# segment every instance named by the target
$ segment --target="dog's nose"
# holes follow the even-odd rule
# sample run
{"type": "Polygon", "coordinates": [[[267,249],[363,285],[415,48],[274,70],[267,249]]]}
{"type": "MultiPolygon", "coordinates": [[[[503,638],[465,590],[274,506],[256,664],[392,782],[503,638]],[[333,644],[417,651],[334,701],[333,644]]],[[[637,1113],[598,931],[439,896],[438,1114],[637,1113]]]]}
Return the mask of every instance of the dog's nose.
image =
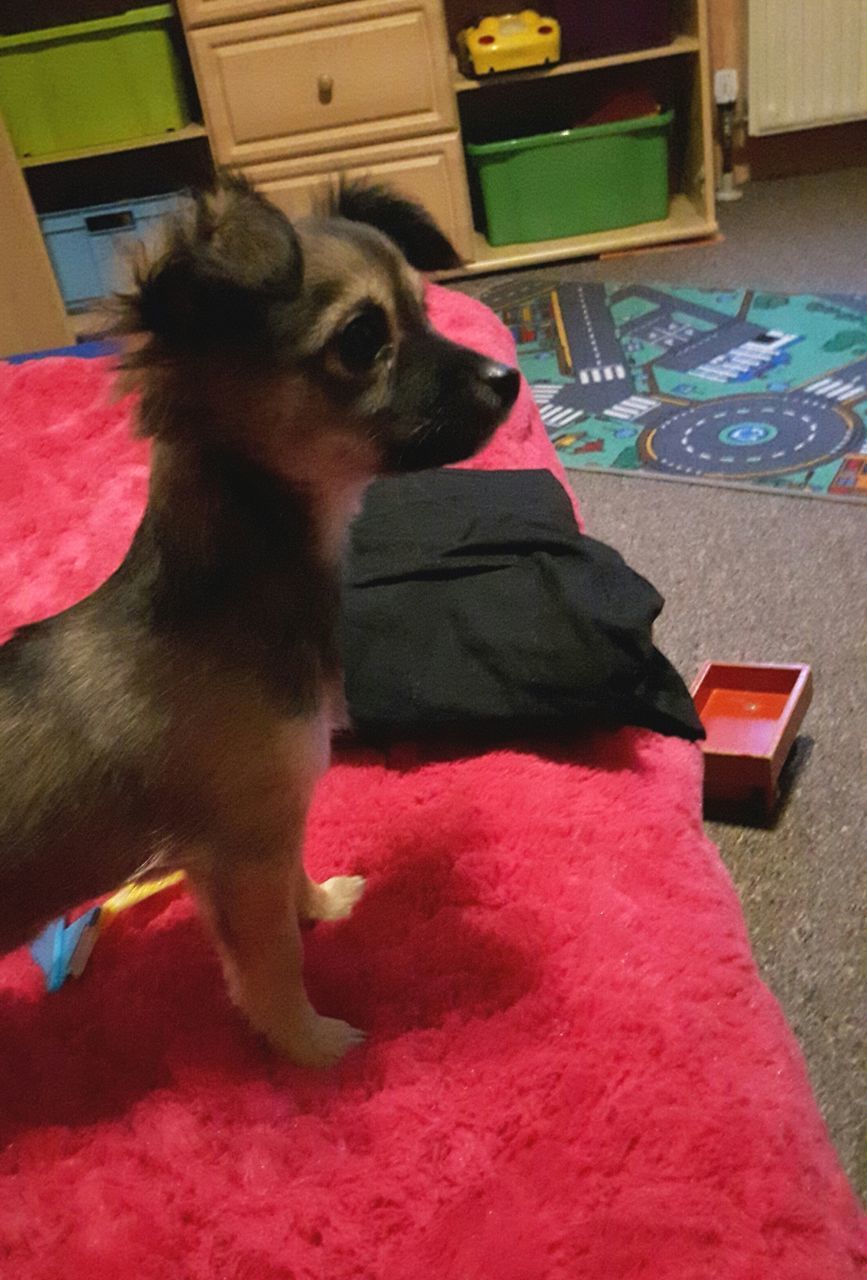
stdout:
{"type": "Polygon", "coordinates": [[[520,383],[520,375],[516,369],[500,362],[492,361],[486,361],[481,367],[479,373],[482,380],[498,397],[505,408],[510,408],[517,397],[520,383]]]}

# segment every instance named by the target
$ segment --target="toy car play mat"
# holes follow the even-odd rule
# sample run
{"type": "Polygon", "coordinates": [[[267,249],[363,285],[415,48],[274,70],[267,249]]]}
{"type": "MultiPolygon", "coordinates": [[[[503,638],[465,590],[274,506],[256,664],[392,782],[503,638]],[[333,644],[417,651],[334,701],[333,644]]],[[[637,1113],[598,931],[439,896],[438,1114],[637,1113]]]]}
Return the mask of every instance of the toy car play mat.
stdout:
{"type": "Polygon", "coordinates": [[[743,289],[718,291],[645,284],[558,284],[536,273],[492,285],[482,296],[504,319],[516,339],[521,367],[531,386],[550,437],[566,468],[608,469],[867,501],[867,295],[787,295],[743,289]]]}

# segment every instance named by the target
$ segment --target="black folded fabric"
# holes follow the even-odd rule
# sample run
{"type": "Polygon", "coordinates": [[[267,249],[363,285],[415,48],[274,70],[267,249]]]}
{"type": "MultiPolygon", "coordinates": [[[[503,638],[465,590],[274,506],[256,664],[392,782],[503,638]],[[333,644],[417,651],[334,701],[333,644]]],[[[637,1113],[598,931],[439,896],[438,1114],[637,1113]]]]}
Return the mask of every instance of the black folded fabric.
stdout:
{"type": "Polygon", "coordinates": [[[571,729],[630,724],[694,740],[704,733],[683,679],[652,643],[651,626],[663,607],[662,597],[613,550],[578,531],[568,497],[554,476],[546,470],[489,472],[443,470],[376,481],[353,528],[346,574],[342,643],[349,711],[356,733],[378,741],[478,730],[505,736],[561,726],[571,729]]]}

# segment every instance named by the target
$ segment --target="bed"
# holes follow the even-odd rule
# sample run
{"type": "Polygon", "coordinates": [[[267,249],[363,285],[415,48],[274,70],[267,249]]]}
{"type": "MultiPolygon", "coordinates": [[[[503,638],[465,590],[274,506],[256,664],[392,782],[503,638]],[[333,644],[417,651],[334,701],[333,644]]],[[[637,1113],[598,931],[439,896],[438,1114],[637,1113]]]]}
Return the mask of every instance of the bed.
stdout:
{"type": "MultiPolygon", "coordinates": [[[[317,1006],[367,1029],[368,1041],[331,1073],[316,1074],[279,1062],[249,1033],[227,1001],[215,958],[182,887],[155,897],[122,916],[98,944],[85,975],[49,996],[26,950],[0,959],[0,1256],[16,1280],[69,1276],[215,1280],[421,1280],[854,1280],[867,1267],[864,1222],[813,1099],[802,1056],[776,1001],[758,977],[734,887],[701,822],[701,747],[635,728],[542,744],[503,743],[495,749],[342,746],[317,794],[310,822],[308,864],[314,876],[363,871],[369,891],[351,921],[312,930],[307,943],[307,982],[317,1006]]],[[[118,564],[143,505],[147,447],[129,436],[130,400],[110,401],[111,359],[59,357],[0,367],[1,634],[76,601],[118,564]]],[[[472,467],[547,468],[566,483],[525,384],[511,416],[472,467]]],[[[504,360],[513,357],[510,336],[490,311],[472,299],[432,286],[432,319],[448,335],[504,360]]]]}

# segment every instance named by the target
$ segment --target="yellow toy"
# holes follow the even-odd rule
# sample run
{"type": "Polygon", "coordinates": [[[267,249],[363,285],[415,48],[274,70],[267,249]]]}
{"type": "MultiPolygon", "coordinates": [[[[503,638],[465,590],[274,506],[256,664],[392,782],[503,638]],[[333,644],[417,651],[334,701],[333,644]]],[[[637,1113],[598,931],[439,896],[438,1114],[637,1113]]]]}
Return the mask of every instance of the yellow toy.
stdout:
{"type": "Polygon", "coordinates": [[[31,956],[43,971],[47,991],[57,991],[69,976],[80,977],[89,959],[100,933],[118,914],[140,902],[182,881],[185,873],[178,871],[156,879],[134,880],[123,886],[99,906],[91,908],[69,923],[65,916],[52,920],[30,946],[31,956]]]}
{"type": "Polygon", "coordinates": [[[104,927],[116,916],[126,909],[184,880],[184,872],[177,871],[156,879],[134,880],[124,885],[102,904],[100,908],[101,923],[104,927]]]}
{"type": "Polygon", "coordinates": [[[68,971],[75,977],[80,977],[85,967],[99,935],[120,913],[142,901],[184,880],[184,872],[178,871],[156,879],[131,881],[123,886],[97,908],[73,951],[68,971]]]}
{"type": "Polygon", "coordinates": [[[483,17],[476,26],[467,27],[457,34],[458,57],[466,70],[477,76],[552,64],[559,61],[561,44],[560,25],[554,18],[540,16],[537,11],[528,9],[517,13],[483,17]]]}

